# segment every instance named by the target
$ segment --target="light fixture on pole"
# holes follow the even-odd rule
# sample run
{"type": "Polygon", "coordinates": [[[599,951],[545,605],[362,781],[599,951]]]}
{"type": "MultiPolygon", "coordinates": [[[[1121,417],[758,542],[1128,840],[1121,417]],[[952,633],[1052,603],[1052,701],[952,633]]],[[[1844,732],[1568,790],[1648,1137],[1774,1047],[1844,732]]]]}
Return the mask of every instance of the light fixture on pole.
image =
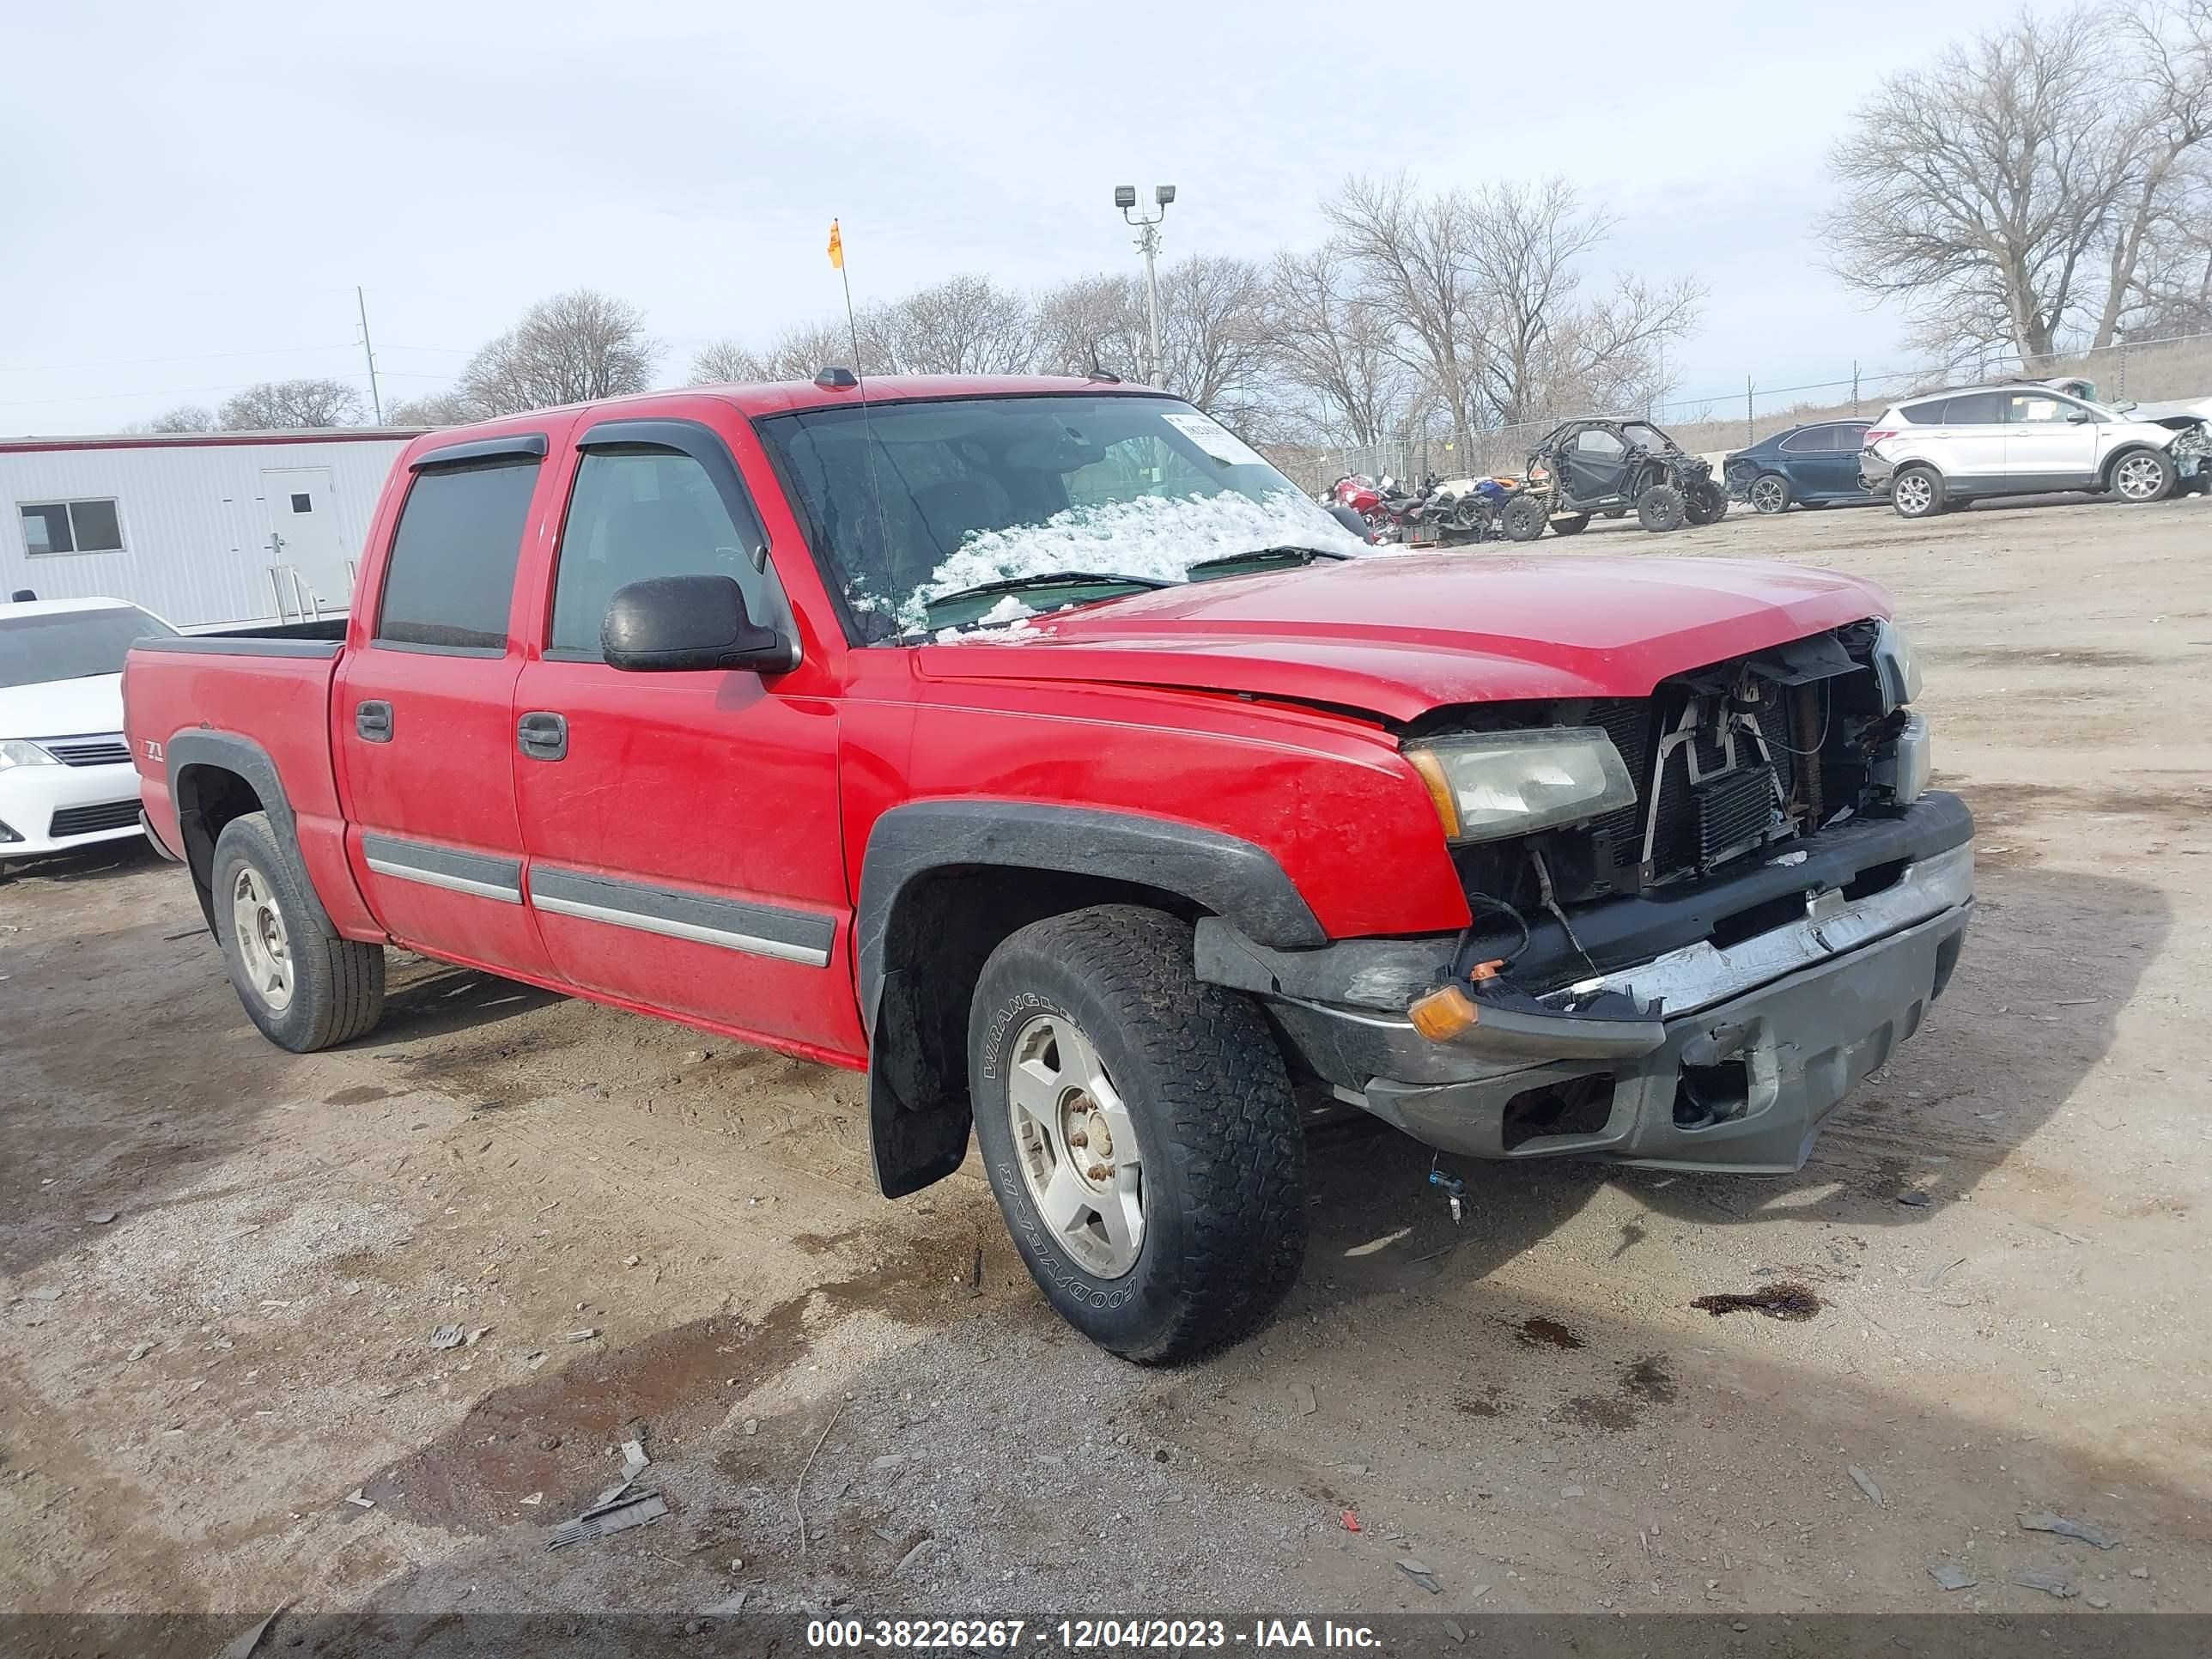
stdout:
{"type": "Polygon", "coordinates": [[[1176,200],[1176,185],[1157,185],[1153,191],[1157,212],[1150,216],[1131,216],[1138,198],[1135,187],[1123,185],[1115,189],[1115,204],[1122,212],[1126,222],[1139,229],[1137,243],[1146,260],[1147,309],[1150,363],[1146,379],[1152,386],[1163,386],[1164,380],[1160,335],[1159,304],[1156,261],[1160,240],[1158,227],[1164,216],[1165,209],[1176,200]]]}

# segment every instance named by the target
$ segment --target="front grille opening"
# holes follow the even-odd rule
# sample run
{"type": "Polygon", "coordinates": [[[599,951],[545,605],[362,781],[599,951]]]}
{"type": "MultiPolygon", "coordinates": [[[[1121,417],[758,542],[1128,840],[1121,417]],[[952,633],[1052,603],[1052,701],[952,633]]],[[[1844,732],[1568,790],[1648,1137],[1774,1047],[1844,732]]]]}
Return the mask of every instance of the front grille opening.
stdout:
{"type": "Polygon", "coordinates": [[[140,806],[136,798],[117,802],[57,810],[51,817],[48,836],[57,840],[67,837],[121,829],[138,823],[140,806]]]}
{"type": "Polygon", "coordinates": [[[1614,1096],[1614,1079],[1603,1073],[1572,1079],[1526,1091],[1510,1097],[1503,1111],[1502,1147],[1509,1152],[1529,1140],[1547,1137],[1596,1135],[1603,1132],[1610,1120],[1614,1096]]]}
{"type": "Polygon", "coordinates": [[[1805,900],[1802,892],[1791,892],[1725,916],[1716,924],[1709,940],[1716,948],[1723,950],[1802,918],[1805,913],[1805,900]]]}
{"type": "Polygon", "coordinates": [[[1841,890],[1846,900],[1853,901],[1881,892],[1894,885],[1902,879],[1908,863],[1907,860],[1900,858],[1867,868],[1845,883],[1841,890]]]}
{"type": "Polygon", "coordinates": [[[1700,1128],[1741,1116],[1748,1109],[1749,1079],[1747,1061],[1734,1059],[1710,1066],[1684,1066],[1680,1067],[1673,1114],[1675,1127],[1681,1128],[1700,1128]]]}

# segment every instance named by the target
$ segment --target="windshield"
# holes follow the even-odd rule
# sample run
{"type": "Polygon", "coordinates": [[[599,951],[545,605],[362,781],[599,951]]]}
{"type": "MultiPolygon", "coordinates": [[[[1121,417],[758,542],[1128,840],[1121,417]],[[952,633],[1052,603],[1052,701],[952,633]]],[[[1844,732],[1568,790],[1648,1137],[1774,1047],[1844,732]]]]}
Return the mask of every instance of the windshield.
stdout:
{"type": "Polygon", "coordinates": [[[1624,422],[1621,430],[1630,443],[1649,453],[1663,453],[1669,447],[1669,441],[1664,434],[1656,428],[1644,422],[1624,422]]]}
{"type": "Polygon", "coordinates": [[[130,644],[146,635],[174,636],[176,630],[136,607],[114,607],[88,611],[42,612],[15,617],[0,616],[0,689],[120,672],[130,644]]]}
{"type": "MultiPolygon", "coordinates": [[[[883,641],[940,624],[931,601],[987,584],[1068,572],[1182,581],[1194,564],[1288,544],[1355,555],[1364,545],[1227,429],[1182,403],[1154,396],[1033,396],[838,407],[764,419],[758,425],[807,523],[810,541],[866,641],[883,641]]],[[[1126,596],[1130,586],[1095,586],[1007,595],[975,618],[1001,623],[1070,604],[1126,596]]]]}

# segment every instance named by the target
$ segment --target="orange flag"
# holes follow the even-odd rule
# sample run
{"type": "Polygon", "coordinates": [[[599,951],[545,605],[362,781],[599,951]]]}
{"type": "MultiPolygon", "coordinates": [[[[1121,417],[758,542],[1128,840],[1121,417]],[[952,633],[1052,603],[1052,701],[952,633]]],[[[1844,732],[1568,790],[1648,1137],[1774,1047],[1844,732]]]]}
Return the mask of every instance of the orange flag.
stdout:
{"type": "Polygon", "coordinates": [[[834,269],[843,270],[844,256],[841,233],[838,221],[833,218],[830,232],[827,251],[830,262],[834,269]]]}

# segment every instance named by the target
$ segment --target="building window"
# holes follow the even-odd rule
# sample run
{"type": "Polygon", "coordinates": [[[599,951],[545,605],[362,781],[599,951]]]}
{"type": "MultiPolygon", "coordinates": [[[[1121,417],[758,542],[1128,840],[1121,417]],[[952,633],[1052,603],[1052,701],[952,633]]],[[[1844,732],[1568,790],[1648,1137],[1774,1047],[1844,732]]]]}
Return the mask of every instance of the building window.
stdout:
{"type": "Polygon", "coordinates": [[[24,504],[19,506],[27,554],[33,556],[118,551],[123,550],[117,502],[112,499],[24,504]]]}
{"type": "Polygon", "coordinates": [[[312,511],[311,495],[307,493],[293,493],[290,497],[291,509],[295,514],[307,514],[312,511]]]}

